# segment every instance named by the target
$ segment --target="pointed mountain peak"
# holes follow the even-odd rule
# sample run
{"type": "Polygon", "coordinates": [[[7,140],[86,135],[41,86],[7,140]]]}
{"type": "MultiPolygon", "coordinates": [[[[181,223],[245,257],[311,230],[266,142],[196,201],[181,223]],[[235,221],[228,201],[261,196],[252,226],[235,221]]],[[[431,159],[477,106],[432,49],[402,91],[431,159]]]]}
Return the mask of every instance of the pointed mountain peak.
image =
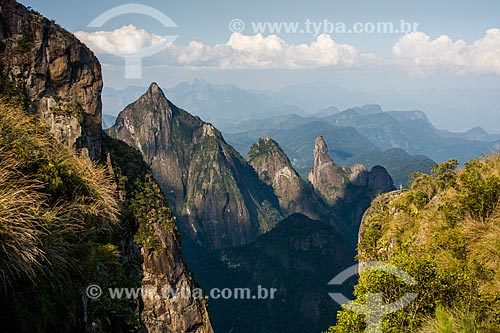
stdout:
{"type": "Polygon", "coordinates": [[[322,149],[320,150],[325,150],[326,153],[327,151],[327,145],[323,137],[322,136],[318,136],[315,141],[315,148],[322,149]]]}
{"type": "Polygon", "coordinates": [[[278,198],[281,207],[285,214],[300,212],[316,218],[322,214],[326,208],[323,202],[313,191],[299,175],[292,165],[289,159],[278,143],[268,136],[263,137],[251,147],[248,156],[248,162],[257,172],[261,180],[266,184],[271,186],[278,198]]]}
{"type": "Polygon", "coordinates": [[[153,140],[149,141],[149,131],[152,130],[156,133],[159,127],[163,128],[169,131],[171,127],[174,105],[167,100],[162,90],[157,84],[153,82],[145,93],[140,96],[137,100],[131,103],[122,110],[118,116],[114,126],[108,130],[124,142],[129,142],[132,137],[136,142],[143,141],[143,147],[138,147],[144,155],[149,153],[141,149],[158,149],[163,143],[153,140]],[[139,141],[138,137],[141,137],[139,141]]]}
{"type": "Polygon", "coordinates": [[[293,167],[288,157],[276,141],[266,135],[263,140],[261,137],[255,144],[251,146],[248,155],[248,162],[257,172],[262,181],[269,185],[278,180],[279,177],[284,176],[289,179],[296,178],[300,178],[298,174],[293,167]]]}
{"type": "Polygon", "coordinates": [[[259,158],[263,158],[268,159],[272,157],[275,160],[279,160],[280,164],[285,165],[291,165],[291,164],[287,156],[277,142],[267,135],[263,138],[265,139],[260,138],[256,143],[251,146],[248,155],[248,160],[250,164],[255,163],[259,158]]]}
{"type": "Polygon", "coordinates": [[[256,145],[266,145],[270,147],[274,147],[280,150],[281,150],[279,144],[268,135],[265,135],[263,139],[261,138],[260,137],[256,145]]]}
{"type": "Polygon", "coordinates": [[[318,136],[315,141],[314,152],[314,156],[316,157],[322,155],[328,155],[328,147],[323,137],[322,136],[318,136]]]}
{"type": "Polygon", "coordinates": [[[153,97],[161,97],[166,98],[163,92],[159,86],[156,82],[152,82],[149,87],[146,93],[146,95],[153,97]]]}
{"type": "Polygon", "coordinates": [[[335,165],[328,153],[328,148],[323,137],[319,135],[316,139],[314,150],[314,163],[308,174],[308,180],[313,186],[323,197],[328,204],[333,204],[336,202],[337,198],[341,196],[348,182],[347,173],[342,167],[335,165]]]}

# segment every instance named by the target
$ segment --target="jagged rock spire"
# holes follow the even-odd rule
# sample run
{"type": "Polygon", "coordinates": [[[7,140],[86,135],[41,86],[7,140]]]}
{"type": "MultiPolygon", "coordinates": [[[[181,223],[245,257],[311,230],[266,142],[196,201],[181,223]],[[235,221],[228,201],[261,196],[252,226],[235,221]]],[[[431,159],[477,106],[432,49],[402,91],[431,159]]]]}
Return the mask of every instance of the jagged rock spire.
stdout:
{"type": "Polygon", "coordinates": [[[285,153],[276,141],[275,141],[267,135],[263,139],[259,139],[250,149],[248,156],[248,161],[257,172],[261,180],[272,187],[279,200],[280,205],[283,211],[286,215],[291,214],[296,212],[304,214],[312,218],[318,218],[328,210],[327,206],[299,175],[296,171],[285,153]]]}
{"type": "Polygon", "coordinates": [[[308,179],[313,186],[323,197],[329,204],[334,204],[338,197],[342,195],[344,189],[349,182],[347,170],[334,164],[333,160],[328,153],[328,147],[323,137],[320,136],[315,139],[315,145],[313,150],[314,158],[314,164],[309,173],[308,179]]]}

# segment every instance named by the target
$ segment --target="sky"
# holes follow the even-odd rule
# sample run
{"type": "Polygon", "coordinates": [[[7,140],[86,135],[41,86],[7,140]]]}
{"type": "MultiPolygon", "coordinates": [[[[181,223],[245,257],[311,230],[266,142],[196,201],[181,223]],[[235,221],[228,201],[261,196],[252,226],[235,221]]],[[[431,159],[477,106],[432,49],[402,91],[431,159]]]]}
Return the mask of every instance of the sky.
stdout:
{"type": "MultiPolygon", "coordinates": [[[[146,86],[153,81],[168,87],[200,77],[214,83],[232,83],[248,89],[279,89],[287,85],[323,81],[349,89],[373,92],[380,90],[418,90],[431,89],[480,90],[500,90],[500,1],[459,2],[455,1],[337,1],[315,0],[301,1],[189,1],[143,1],[91,0],[83,2],[61,2],[37,0],[20,1],[55,21],[74,34],[95,52],[103,66],[105,86],[119,88],[135,85],[146,86]],[[392,30],[383,29],[388,24],[392,24],[392,30]]],[[[500,111],[500,103],[491,100],[488,112],[500,111]]]]}

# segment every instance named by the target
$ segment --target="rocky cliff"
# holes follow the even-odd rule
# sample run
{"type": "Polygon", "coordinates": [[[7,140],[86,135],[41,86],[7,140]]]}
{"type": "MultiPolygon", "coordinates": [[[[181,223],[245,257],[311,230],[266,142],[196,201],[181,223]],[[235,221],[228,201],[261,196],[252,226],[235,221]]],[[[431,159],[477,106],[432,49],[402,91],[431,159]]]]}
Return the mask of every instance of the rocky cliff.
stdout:
{"type": "Polygon", "coordinates": [[[183,258],[179,233],[172,214],[159,187],[152,177],[151,170],[143,160],[141,154],[123,142],[104,135],[103,140],[103,150],[109,157],[109,163],[113,170],[124,209],[123,214],[126,223],[132,225],[133,239],[126,238],[125,243],[129,249],[125,254],[129,261],[141,263],[141,280],[140,285],[143,289],[141,320],[149,333],[172,332],[209,333],[213,332],[204,300],[187,297],[165,297],[165,290],[185,291],[185,295],[192,295],[197,285],[186,265],[183,258]]]}
{"type": "Polygon", "coordinates": [[[308,179],[318,193],[322,196],[325,201],[331,205],[335,205],[337,201],[342,199],[350,201],[350,193],[354,187],[359,187],[366,188],[368,196],[372,198],[381,193],[390,191],[394,189],[393,180],[387,171],[382,166],[375,166],[369,171],[364,165],[357,163],[353,164],[350,168],[336,165],[328,154],[328,148],[324,139],[320,136],[316,140],[313,152],[314,156],[314,164],[309,173],[308,179]]]}
{"type": "Polygon", "coordinates": [[[0,45],[1,53],[0,60],[1,84],[6,92],[5,82],[10,82],[15,91],[24,95],[32,112],[48,123],[53,134],[66,145],[79,149],[86,149],[91,158],[100,159],[101,121],[101,100],[102,78],[100,64],[92,52],[70,33],[37,13],[12,0],[0,0],[0,45]]]}
{"type": "Polygon", "coordinates": [[[328,148],[322,136],[316,138],[314,149],[314,164],[308,175],[308,180],[314,187],[330,205],[334,204],[340,196],[344,193],[345,189],[349,182],[349,173],[347,168],[336,165],[328,154],[328,148]]]}
{"type": "Polygon", "coordinates": [[[248,161],[257,172],[261,180],[272,187],[275,193],[279,197],[279,202],[284,214],[289,215],[293,213],[300,213],[312,218],[318,218],[327,214],[328,208],[321,198],[315,193],[313,188],[302,179],[293,167],[288,158],[276,141],[267,136],[263,139],[259,139],[258,142],[251,146],[248,155],[248,161]]]}
{"type": "MultiPolygon", "coordinates": [[[[33,281],[25,281],[20,277],[22,292],[12,291],[15,302],[31,297],[33,312],[2,316],[1,332],[5,326],[11,331],[52,331],[127,332],[131,331],[213,333],[205,302],[189,298],[160,299],[153,297],[123,301],[108,299],[105,294],[99,301],[88,300],[84,294],[87,284],[99,282],[104,291],[106,287],[129,288],[143,288],[145,295],[156,295],[164,287],[192,290],[196,285],[182,257],[179,234],[166,200],[140,155],[127,145],[102,135],[101,122],[101,100],[102,78],[100,64],[91,51],[71,34],[39,14],[12,0],[0,0],[0,97],[19,105],[16,117],[22,119],[24,107],[36,121],[35,131],[24,123],[17,123],[18,131],[3,131],[1,143],[8,143],[17,132],[23,133],[21,139],[27,142],[19,156],[36,157],[34,165],[28,169],[27,179],[39,179],[37,185],[54,197],[53,202],[64,202],[80,191],[86,196],[81,203],[75,199],[71,204],[78,208],[96,200],[101,204],[120,208],[120,216],[111,225],[107,220],[104,228],[82,215],[77,218],[94,227],[83,236],[78,236],[76,226],[56,231],[50,237],[65,233],[72,243],[60,245],[56,242],[47,242],[54,246],[75,247],[78,251],[70,255],[77,273],[64,272],[64,279],[72,283],[60,284],[49,279],[59,274],[57,266],[51,262],[43,273],[49,278],[32,287],[33,281]],[[77,158],[63,159],[53,151],[72,156],[54,143],[46,157],[33,143],[39,132],[45,133],[40,121],[47,123],[51,132],[40,142],[52,142],[51,134],[60,142],[79,151],[84,164],[91,170],[94,166],[86,156],[107,165],[108,174],[102,177],[107,179],[114,175],[116,195],[102,198],[97,195],[105,189],[94,191],[86,183],[95,185],[96,179],[89,177],[79,180],[78,165],[71,165],[77,158]],[[54,293],[53,285],[61,287],[54,293]],[[62,302],[64,309],[57,310],[62,302]],[[100,234],[107,225],[104,236],[100,234]]],[[[107,214],[105,209],[100,212],[100,205],[94,204],[91,210],[95,214],[107,214]]],[[[64,253],[44,253],[46,259],[56,254],[57,261],[64,257],[64,253]]],[[[1,308],[16,312],[12,304],[2,303],[1,308]]],[[[95,173],[103,172],[100,166],[95,173]]]]}
{"type": "Polygon", "coordinates": [[[109,131],[111,135],[136,147],[151,166],[155,178],[174,205],[183,233],[196,243],[211,249],[244,244],[256,238],[259,233],[269,230],[280,218],[279,203],[271,188],[260,181],[256,172],[232,147],[225,142],[220,132],[210,124],[173,105],[154,82],[145,94],[121,112],[115,124],[109,131]]]}

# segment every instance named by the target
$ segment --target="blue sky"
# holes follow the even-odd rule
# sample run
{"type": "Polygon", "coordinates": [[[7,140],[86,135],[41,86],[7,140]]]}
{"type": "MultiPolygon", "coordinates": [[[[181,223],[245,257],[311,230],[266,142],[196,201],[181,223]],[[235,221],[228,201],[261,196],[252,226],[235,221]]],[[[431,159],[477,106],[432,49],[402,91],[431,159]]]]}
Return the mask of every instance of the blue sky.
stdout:
{"type": "MultiPolygon", "coordinates": [[[[75,2],[59,2],[36,0],[20,1],[43,14],[75,34],[95,52],[103,65],[105,86],[119,88],[134,85],[146,86],[153,80],[164,86],[172,86],[180,82],[200,77],[214,83],[233,83],[245,88],[276,90],[287,85],[322,81],[346,88],[374,93],[380,90],[394,91],[435,89],[488,90],[500,90],[500,2],[491,0],[469,2],[447,1],[327,1],[323,0],[293,1],[189,1],[135,1],[148,6],[166,15],[177,24],[177,28],[166,28],[156,20],[142,14],[129,14],[115,17],[96,29],[87,27],[90,22],[107,10],[129,2],[115,0],[75,2]],[[406,34],[396,33],[330,33],[314,35],[310,33],[271,33],[267,31],[259,36],[252,28],[252,22],[298,22],[303,29],[306,19],[316,23],[325,21],[345,24],[350,29],[355,22],[367,23],[390,22],[398,26],[401,20],[418,23],[418,32],[406,34]],[[161,52],[142,60],[138,79],[127,74],[124,59],[116,54],[133,54],[143,46],[166,46],[161,52]],[[231,32],[228,25],[234,18],[245,22],[245,29],[240,33],[231,32]],[[178,35],[170,45],[164,35],[178,35]]],[[[486,112],[500,112],[500,105],[495,100],[486,105],[481,101],[486,112]]],[[[437,101],[426,99],[426,94],[422,93],[422,104],[436,105],[437,101]]],[[[471,119],[475,112],[471,109],[471,119]]]]}
{"type": "MultiPolygon", "coordinates": [[[[109,21],[101,29],[111,31],[130,24],[154,34],[162,35],[169,34],[178,35],[176,45],[184,45],[194,40],[210,45],[227,42],[231,34],[227,24],[233,19],[239,18],[248,24],[242,34],[253,35],[249,22],[260,21],[292,21],[303,22],[307,19],[318,22],[326,19],[332,22],[343,22],[349,26],[355,22],[374,22],[385,21],[397,23],[401,20],[420,23],[418,29],[433,39],[445,34],[453,40],[463,39],[467,44],[482,37],[487,29],[500,27],[500,1],[491,1],[458,2],[454,1],[414,1],[410,2],[396,1],[324,1],[312,0],[300,2],[296,1],[266,1],[258,0],[249,2],[237,1],[167,1],[135,1],[138,3],[150,6],[166,14],[177,24],[178,28],[167,29],[156,21],[144,15],[130,14],[117,17],[109,21]]],[[[79,31],[95,31],[99,29],[87,28],[89,22],[106,10],[130,2],[114,0],[99,1],[93,0],[78,2],[58,2],[38,0],[28,0],[23,3],[34,8],[72,32],[79,31]]],[[[398,34],[376,34],[360,33],[358,34],[330,34],[335,43],[345,43],[351,45],[361,52],[373,53],[381,57],[391,57],[392,47],[402,35],[398,34]]],[[[281,33],[277,35],[289,44],[312,43],[315,38],[309,34],[293,34],[281,33]]]]}
{"type": "MultiPolygon", "coordinates": [[[[500,1],[494,1],[408,1],[313,1],[265,1],[261,0],[247,1],[188,1],[131,1],[154,7],[171,17],[179,27],[176,32],[179,36],[179,42],[184,43],[192,39],[197,39],[209,44],[225,42],[229,38],[228,22],[235,17],[247,21],[299,21],[307,19],[351,22],[364,21],[397,21],[401,19],[420,22],[420,29],[432,37],[445,34],[455,39],[461,38],[467,41],[471,41],[481,37],[488,28],[500,27],[500,1]]],[[[85,30],[88,23],[105,10],[129,2],[125,1],[111,0],[102,1],[92,0],[77,2],[60,2],[41,0],[30,0],[21,2],[32,7],[71,31],[85,30]]],[[[335,39],[341,42],[347,42],[365,51],[384,53],[390,51],[390,46],[397,40],[397,36],[384,35],[376,36],[365,34],[340,36],[335,39]]],[[[106,28],[110,30],[131,23],[161,35],[163,27],[146,17],[130,15],[110,21],[106,28]]],[[[309,36],[291,35],[286,38],[291,42],[308,42],[309,36]]]]}

